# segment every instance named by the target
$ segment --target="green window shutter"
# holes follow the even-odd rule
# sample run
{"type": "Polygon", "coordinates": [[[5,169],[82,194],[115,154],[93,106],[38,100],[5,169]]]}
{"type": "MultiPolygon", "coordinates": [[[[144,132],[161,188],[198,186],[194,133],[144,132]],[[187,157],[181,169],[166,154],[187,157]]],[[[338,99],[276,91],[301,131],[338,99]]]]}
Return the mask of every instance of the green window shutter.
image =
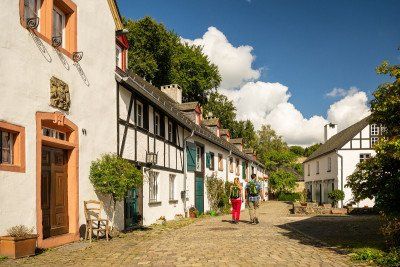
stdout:
{"type": "Polygon", "coordinates": [[[206,153],[206,167],[209,168],[211,167],[211,155],[208,151],[208,153],[206,153]]]}
{"type": "Polygon", "coordinates": [[[194,143],[187,142],[187,171],[195,171],[196,167],[196,147],[194,143]]]}
{"type": "Polygon", "coordinates": [[[242,179],[246,179],[246,164],[243,160],[242,163],[242,179]]]}

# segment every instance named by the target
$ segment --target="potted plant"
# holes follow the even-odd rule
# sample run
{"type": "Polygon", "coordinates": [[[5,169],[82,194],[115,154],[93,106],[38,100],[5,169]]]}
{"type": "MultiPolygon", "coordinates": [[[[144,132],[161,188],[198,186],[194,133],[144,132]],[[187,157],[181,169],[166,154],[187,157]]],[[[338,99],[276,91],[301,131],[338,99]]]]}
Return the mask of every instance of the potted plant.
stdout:
{"type": "Polygon", "coordinates": [[[7,236],[0,237],[1,246],[0,247],[1,254],[10,258],[14,259],[28,256],[35,255],[36,243],[37,239],[37,235],[33,233],[34,228],[29,228],[23,225],[18,225],[13,227],[12,227],[7,230],[7,236]]]}
{"type": "Polygon", "coordinates": [[[192,218],[196,218],[198,214],[198,210],[193,206],[189,208],[189,217],[192,218]]]}

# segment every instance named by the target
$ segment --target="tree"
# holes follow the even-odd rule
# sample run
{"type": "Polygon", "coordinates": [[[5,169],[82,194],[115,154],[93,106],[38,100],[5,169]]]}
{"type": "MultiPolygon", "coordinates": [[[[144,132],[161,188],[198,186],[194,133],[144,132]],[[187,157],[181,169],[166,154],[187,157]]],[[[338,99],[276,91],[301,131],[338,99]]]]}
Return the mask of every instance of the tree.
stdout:
{"type": "Polygon", "coordinates": [[[270,174],[269,183],[271,187],[271,189],[277,194],[275,195],[279,195],[282,193],[289,193],[293,191],[295,189],[296,185],[297,179],[296,175],[291,172],[287,171],[280,169],[282,170],[278,170],[274,171],[270,174]]]}
{"type": "Polygon", "coordinates": [[[231,131],[232,138],[234,138],[243,137],[244,141],[244,147],[247,148],[252,148],[256,150],[258,141],[258,137],[253,124],[250,120],[245,120],[247,121],[235,121],[232,126],[231,131]]]}
{"type": "Polygon", "coordinates": [[[127,194],[129,190],[142,184],[143,178],[142,173],[128,161],[114,154],[105,154],[91,164],[89,178],[95,189],[97,191],[102,194],[110,196],[113,204],[113,208],[112,223],[114,223],[116,202],[118,201],[122,201],[127,194]]]}
{"type": "Polygon", "coordinates": [[[345,195],[344,191],[337,189],[332,191],[328,194],[328,196],[332,201],[332,205],[335,207],[337,207],[337,203],[340,201],[344,200],[345,196],[345,195]]]}
{"type": "Polygon", "coordinates": [[[209,97],[208,101],[203,107],[203,113],[207,116],[210,112],[214,116],[219,117],[222,127],[231,130],[236,119],[236,109],[232,101],[228,100],[226,96],[221,94],[217,92],[212,92],[209,97]]]}
{"type": "Polygon", "coordinates": [[[303,147],[299,146],[290,146],[289,149],[290,151],[298,156],[304,156],[305,149],[303,147]]]}
{"type": "Polygon", "coordinates": [[[304,156],[307,157],[308,157],[322,145],[321,143],[318,143],[314,144],[310,146],[305,148],[304,151],[304,156]]]}
{"type": "Polygon", "coordinates": [[[206,55],[202,52],[202,48],[199,46],[183,44],[178,35],[150,17],[146,17],[137,21],[124,19],[124,24],[129,32],[127,35],[130,46],[128,60],[128,68],[158,87],[172,83],[176,83],[182,86],[183,90],[183,99],[186,101],[198,101],[205,104],[208,96],[214,88],[219,86],[221,79],[217,66],[211,63],[206,55]]]}

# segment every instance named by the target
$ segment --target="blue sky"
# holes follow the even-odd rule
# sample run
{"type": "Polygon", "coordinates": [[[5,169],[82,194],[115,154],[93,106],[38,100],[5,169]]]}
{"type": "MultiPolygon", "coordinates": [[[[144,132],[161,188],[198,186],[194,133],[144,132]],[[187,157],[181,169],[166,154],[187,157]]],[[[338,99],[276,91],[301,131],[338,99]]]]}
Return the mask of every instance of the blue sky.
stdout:
{"type": "Polygon", "coordinates": [[[148,15],[163,23],[182,37],[191,40],[201,38],[211,25],[224,34],[232,46],[237,47],[247,45],[254,49],[250,52],[256,58],[252,63],[252,69],[262,69],[260,77],[256,80],[267,82],[276,82],[288,87],[291,96],[289,101],[307,119],[314,115],[319,115],[326,118],[329,107],[336,101],[340,100],[340,96],[327,98],[326,94],[335,88],[348,89],[353,86],[366,93],[369,99],[374,89],[387,78],[376,75],[374,69],[382,60],[387,59],[393,63],[400,63],[400,52],[396,50],[400,45],[400,23],[398,23],[398,12],[400,8],[400,1],[367,0],[325,1],[309,0],[305,1],[219,0],[186,1],[164,0],[118,0],[120,11],[124,16],[135,19],[148,15]]]}

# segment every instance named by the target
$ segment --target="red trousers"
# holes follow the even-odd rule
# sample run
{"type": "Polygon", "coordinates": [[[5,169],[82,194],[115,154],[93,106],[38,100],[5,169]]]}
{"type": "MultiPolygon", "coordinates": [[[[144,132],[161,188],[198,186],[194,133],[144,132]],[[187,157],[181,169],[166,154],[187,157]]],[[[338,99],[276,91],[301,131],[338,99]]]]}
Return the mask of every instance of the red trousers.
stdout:
{"type": "Polygon", "coordinates": [[[239,221],[240,217],[240,215],[242,200],[240,198],[234,199],[235,198],[231,198],[232,210],[232,220],[239,221]]]}

